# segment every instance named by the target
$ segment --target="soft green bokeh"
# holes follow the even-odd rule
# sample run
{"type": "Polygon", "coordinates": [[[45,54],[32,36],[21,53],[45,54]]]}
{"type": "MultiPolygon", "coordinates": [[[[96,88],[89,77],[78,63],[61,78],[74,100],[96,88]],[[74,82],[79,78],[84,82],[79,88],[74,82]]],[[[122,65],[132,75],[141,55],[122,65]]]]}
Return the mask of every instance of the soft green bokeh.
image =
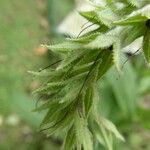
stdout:
{"type": "Polygon", "coordinates": [[[26,89],[29,85],[31,81],[30,77],[27,73],[27,70],[35,68],[42,60],[41,58],[35,56],[35,50],[43,41],[44,43],[46,32],[40,27],[39,11],[37,5],[35,1],[28,0],[24,1],[14,0],[7,0],[3,1],[0,1],[0,58],[0,91],[1,95],[0,99],[0,103],[3,103],[5,107],[2,107],[0,110],[1,113],[7,113],[10,109],[6,107],[13,107],[15,112],[16,107],[12,106],[14,101],[18,100],[24,102],[23,99],[28,99],[24,93],[26,89]],[[16,96],[18,93],[23,96],[16,96]]]}
{"type": "MultiPolygon", "coordinates": [[[[16,149],[29,150],[34,150],[41,149],[46,150],[48,149],[53,150],[58,149],[59,145],[55,139],[46,138],[46,136],[38,132],[38,127],[41,121],[43,114],[31,112],[35,107],[37,97],[32,94],[31,93],[34,87],[38,85],[38,80],[36,79],[32,80],[32,76],[26,72],[29,70],[37,70],[44,67],[53,61],[53,57],[49,52],[44,54],[37,54],[40,49],[40,45],[49,42],[51,38],[49,35],[50,29],[48,24],[58,24],[61,18],[62,21],[64,15],[70,10],[72,1],[70,1],[70,4],[65,7],[60,8],[65,1],[61,1],[59,9],[61,17],[57,15],[59,14],[56,9],[51,10],[52,6],[51,0],[1,0],[0,3],[0,150],[8,150],[12,148],[16,149]],[[56,19],[48,18],[50,13],[53,13],[56,19]]],[[[57,6],[60,2],[54,1],[53,5],[57,6]]]]}

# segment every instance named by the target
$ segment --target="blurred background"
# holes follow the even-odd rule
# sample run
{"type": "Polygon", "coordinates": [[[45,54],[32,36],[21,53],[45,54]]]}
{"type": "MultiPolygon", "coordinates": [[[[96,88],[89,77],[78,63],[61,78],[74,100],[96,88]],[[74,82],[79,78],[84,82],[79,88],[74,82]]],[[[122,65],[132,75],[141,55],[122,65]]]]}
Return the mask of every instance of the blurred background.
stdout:
{"type": "MultiPolygon", "coordinates": [[[[38,98],[33,95],[32,91],[40,85],[40,81],[38,79],[34,79],[27,71],[32,70],[36,71],[50,64],[55,61],[56,56],[45,48],[41,47],[40,45],[60,42],[66,37],[78,34],[84,22],[78,15],[74,8],[84,6],[79,0],[2,0],[0,2],[0,150],[8,150],[12,149],[19,150],[59,150],[62,143],[62,138],[54,136],[48,138],[42,133],[38,132],[38,128],[44,114],[31,112],[35,107],[36,102],[38,98]],[[78,24],[74,28],[72,24],[78,24]]],[[[112,68],[103,79],[99,83],[99,92],[101,99],[99,107],[100,112],[108,118],[115,124],[126,139],[126,143],[115,141],[114,148],[116,150],[150,150],[150,71],[145,63],[144,58],[138,56],[131,57],[124,67],[124,73],[120,78],[116,71],[112,68]]],[[[95,150],[103,149],[102,145],[96,145],[95,150]]]]}

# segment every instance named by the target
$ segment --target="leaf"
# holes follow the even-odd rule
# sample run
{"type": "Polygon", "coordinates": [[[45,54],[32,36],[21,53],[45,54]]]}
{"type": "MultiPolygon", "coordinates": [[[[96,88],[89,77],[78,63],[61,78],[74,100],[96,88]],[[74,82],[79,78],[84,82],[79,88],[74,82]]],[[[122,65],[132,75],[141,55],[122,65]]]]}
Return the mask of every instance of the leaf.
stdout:
{"type": "Polygon", "coordinates": [[[102,35],[96,36],[98,37],[93,40],[93,41],[86,45],[87,48],[94,49],[101,49],[99,48],[105,49],[109,47],[114,43],[115,39],[115,37],[114,36],[110,36],[109,34],[109,36],[104,34],[100,34],[102,35]]]}
{"type": "Polygon", "coordinates": [[[53,69],[49,68],[48,70],[44,70],[40,72],[39,70],[38,72],[28,71],[28,72],[33,75],[41,77],[48,77],[50,81],[51,78],[58,78],[62,76],[67,70],[65,69],[57,70],[57,71],[53,69]]]}
{"type": "Polygon", "coordinates": [[[134,25],[138,23],[143,23],[147,21],[147,19],[150,19],[150,11],[149,13],[150,8],[150,4],[148,5],[147,5],[144,7],[136,11],[134,11],[124,19],[118,21],[114,21],[114,24],[117,25],[134,25]]]}
{"type": "Polygon", "coordinates": [[[34,91],[33,90],[33,94],[46,94],[46,93],[50,95],[51,94],[53,94],[57,92],[59,90],[56,88],[48,90],[50,89],[46,86],[47,87],[44,86],[42,87],[41,87],[37,89],[34,91]]]}
{"type": "Polygon", "coordinates": [[[82,145],[83,145],[84,150],[93,150],[93,144],[90,132],[87,127],[87,125],[86,120],[85,120],[79,116],[78,112],[76,115],[75,123],[76,133],[77,143],[79,143],[79,148],[81,144],[82,145]]]}
{"type": "MultiPolygon", "coordinates": [[[[85,62],[86,63],[82,65],[82,64],[74,67],[74,71],[73,69],[72,72],[71,71],[70,76],[75,76],[81,74],[82,74],[89,71],[90,68],[94,62],[87,63],[85,62]]],[[[93,60],[92,59],[92,61],[93,61],[93,60]]]]}
{"type": "Polygon", "coordinates": [[[58,106],[57,102],[61,99],[59,98],[57,98],[55,99],[48,100],[44,103],[43,103],[38,107],[33,110],[33,112],[39,111],[43,111],[43,110],[51,108],[56,107],[57,104],[58,106]]]}
{"type": "Polygon", "coordinates": [[[81,48],[77,50],[73,50],[67,55],[66,56],[64,60],[62,62],[58,67],[57,69],[59,70],[69,66],[73,66],[74,65],[75,67],[75,63],[76,64],[82,59],[84,55],[88,50],[82,49],[81,48]]]}
{"type": "Polygon", "coordinates": [[[112,28],[114,26],[113,23],[115,21],[119,19],[118,15],[113,12],[109,7],[105,7],[105,9],[98,11],[96,13],[101,23],[110,28],[112,28]]]}
{"type": "Polygon", "coordinates": [[[138,1],[140,0],[127,0],[130,4],[134,6],[139,7],[139,2],[138,1]]]}
{"type": "MultiPolygon", "coordinates": [[[[49,109],[42,122],[41,125],[42,126],[45,124],[49,124],[47,123],[51,124],[50,123],[55,121],[56,118],[57,120],[57,116],[60,115],[60,111],[61,111],[65,108],[63,106],[65,105],[61,105],[57,103],[51,103],[51,106],[49,103],[48,107],[49,109]]],[[[61,116],[60,118],[62,118],[61,116]]]]}
{"type": "Polygon", "coordinates": [[[101,132],[100,133],[99,127],[95,126],[94,125],[93,132],[95,137],[97,138],[98,142],[104,146],[106,146],[106,144],[101,132]]]}
{"type": "Polygon", "coordinates": [[[143,49],[145,57],[149,65],[150,63],[150,26],[149,28],[148,26],[147,31],[145,34],[143,42],[143,49]]]}
{"type": "Polygon", "coordinates": [[[140,14],[134,16],[130,16],[124,19],[118,21],[114,21],[114,24],[117,25],[125,25],[123,26],[128,25],[135,25],[135,24],[144,22],[148,19],[147,18],[146,16],[143,16],[140,14]]]}
{"type": "Polygon", "coordinates": [[[101,121],[98,117],[97,115],[96,119],[96,123],[98,126],[99,127],[97,131],[100,133],[98,133],[99,135],[99,139],[101,137],[103,138],[98,140],[101,140],[98,142],[103,142],[101,143],[105,142],[104,146],[108,148],[108,150],[112,150],[113,149],[112,140],[110,134],[110,132],[107,132],[103,124],[103,122],[101,122],[101,121]]]}
{"type": "Polygon", "coordinates": [[[95,39],[100,33],[98,32],[96,33],[94,33],[87,35],[77,38],[67,39],[74,42],[84,43],[88,43],[95,39]]]}
{"type": "Polygon", "coordinates": [[[88,20],[93,23],[98,24],[100,23],[97,15],[95,11],[96,10],[91,10],[93,11],[80,11],[79,14],[88,20]]]}
{"type": "Polygon", "coordinates": [[[114,43],[113,48],[113,61],[119,73],[121,73],[121,63],[120,61],[121,57],[121,53],[120,55],[121,51],[121,47],[119,39],[118,39],[116,43],[114,43]]]}
{"type": "Polygon", "coordinates": [[[112,133],[119,139],[123,141],[124,141],[124,139],[113,124],[109,121],[106,119],[102,117],[100,118],[98,114],[95,117],[96,125],[97,137],[100,143],[107,147],[109,149],[107,150],[111,150],[113,149],[112,140],[112,133]]]}
{"type": "Polygon", "coordinates": [[[105,7],[105,9],[98,8],[94,10],[85,12],[80,12],[80,16],[81,15],[91,22],[95,23],[93,24],[98,24],[102,26],[106,26],[110,28],[113,26],[113,21],[115,21],[119,19],[118,15],[113,12],[109,7],[105,7]]]}
{"type": "Polygon", "coordinates": [[[71,111],[70,107],[65,107],[65,108],[55,111],[54,113],[54,110],[52,115],[51,111],[52,112],[50,109],[47,115],[43,121],[41,125],[41,131],[46,131],[48,136],[49,136],[57,132],[59,132],[65,129],[66,129],[72,125],[74,120],[74,115],[73,111],[71,111]]]}
{"type": "Polygon", "coordinates": [[[102,122],[106,129],[110,131],[119,139],[123,141],[124,141],[124,138],[123,137],[118,131],[114,124],[108,120],[104,118],[100,118],[102,119],[101,123],[102,122]]]}
{"type": "Polygon", "coordinates": [[[84,56],[80,61],[79,65],[82,65],[80,66],[88,64],[92,64],[93,62],[94,61],[101,50],[99,49],[94,49],[89,51],[85,54],[87,55],[84,55],[84,56]]]}
{"type": "Polygon", "coordinates": [[[102,62],[99,67],[98,79],[100,79],[109,69],[112,65],[112,54],[110,50],[103,50],[103,53],[101,57],[102,58],[102,62]]]}
{"type": "Polygon", "coordinates": [[[93,88],[91,87],[92,88],[88,88],[86,91],[86,93],[84,99],[84,104],[85,106],[84,105],[85,109],[85,115],[88,116],[89,114],[89,110],[90,112],[93,102],[93,88]]]}
{"type": "Polygon", "coordinates": [[[76,139],[75,130],[74,126],[72,126],[67,133],[67,135],[64,142],[63,149],[66,150],[72,150],[75,145],[76,139]]]}
{"type": "Polygon", "coordinates": [[[44,86],[42,86],[42,87],[37,89],[37,90],[34,91],[34,93],[37,93],[49,91],[54,92],[58,90],[59,89],[60,89],[66,85],[68,81],[62,81],[58,82],[52,82],[48,83],[44,86]]]}
{"type": "Polygon", "coordinates": [[[64,43],[53,45],[43,45],[52,51],[56,53],[63,53],[61,54],[66,53],[73,50],[77,50],[81,48],[81,46],[82,45],[71,42],[62,42],[64,43]]]}
{"type": "Polygon", "coordinates": [[[100,53],[97,57],[90,69],[88,73],[89,76],[88,76],[87,80],[87,84],[90,85],[90,83],[95,83],[96,82],[98,78],[99,68],[102,61],[100,55],[101,57],[101,51],[100,53]]]}
{"type": "Polygon", "coordinates": [[[68,101],[72,101],[75,100],[76,96],[77,96],[80,89],[80,86],[76,86],[78,87],[74,87],[74,89],[72,89],[63,97],[59,103],[64,103],[68,101]]]}
{"type": "Polygon", "coordinates": [[[57,132],[58,133],[63,132],[61,131],[66,129],[73,124],[73,119],[74,117],[72,113],[68,113],[66,116],[66,114],[61,118],[60,116],[63,116],[61,115],[65,112],[60,112],[60,115],[58,118],[60,118],[55,121],[57,122],[54,122],[54,124],[50,126],[48,126],[48,128],[46,132],[47,132],[47,136],[51,136],[53,134],[57,132]]]}
{"type": "Polygon", "coordinates": [[[122,47],[125,47],[129,45],[129,43],[135,42],[134,41],[134,40],[142,36],[143,36],[143,34],[145,31],[145,25],[144,24],[142,25],[136,25],[131,27],[131,26],[128,27],[123,30],[122,31],[120,34],[121,41],[122,47]]]}
{"type": "Polygon", "coordinates": [[[98,62],[93,63],[94,67],[95,67],[91,73],[89,79],[87,79],[87,81],[89,84],[89,88],[86,89],[84,100],[84,104],[85,114],[87,118],[88,116],[88,115],[94,104],[97,98],[96,95],[97,97],[96,91],[97,91],[95,87],[95,83],[96,83],[98,78],[99,68],[101,63],[101,59],[99,60],[96,61],[98,62]]]}

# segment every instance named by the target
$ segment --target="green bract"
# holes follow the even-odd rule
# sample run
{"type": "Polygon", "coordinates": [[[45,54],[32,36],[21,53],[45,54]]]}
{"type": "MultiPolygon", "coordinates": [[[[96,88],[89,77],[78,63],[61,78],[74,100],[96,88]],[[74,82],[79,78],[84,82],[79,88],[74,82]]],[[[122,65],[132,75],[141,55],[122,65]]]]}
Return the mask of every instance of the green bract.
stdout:
{"type": "Polygon", "coordinates": [[[35,91],[37,93],[43,96],[45,101],[36,110],[38,111],[47,110],[47,113],[41,125],[41,130],[50,135],[57,132],[65,131],[66,135],[63,146],[64,150],[70,150],[76,148],[78,150],[84,149],[85,150],[93,150],[94,139],[96,139],[109,150],[113,150],[113,141],[112,139],[113,135],[117,138],[123,141],[124,139],[119,133],[113,124],[98,113],[97,106],[99,99],[97,85],[97,81],[109,70],[112,65],[115,65],[118,71],[121,72],[121,54],[123,48],[129,45],[139,37],[143,36],[143,52],[148,63],[150,63],[150,1],[126,0],[101,0],[101,4],[91,0],[94,9],[92,11],[84,12],[80,12],[80,14],[92,23],[99,25],[99,29],[90,32],[80,37],[72,39],[67,39],[64,43],[60,44],[45,46],[55,53],[60,54],[62,59],[55,69],[49,69],[39,72],[33,72],[34,75],[38,75],[43,78],[47,79],[47,83],[35,91]]]}

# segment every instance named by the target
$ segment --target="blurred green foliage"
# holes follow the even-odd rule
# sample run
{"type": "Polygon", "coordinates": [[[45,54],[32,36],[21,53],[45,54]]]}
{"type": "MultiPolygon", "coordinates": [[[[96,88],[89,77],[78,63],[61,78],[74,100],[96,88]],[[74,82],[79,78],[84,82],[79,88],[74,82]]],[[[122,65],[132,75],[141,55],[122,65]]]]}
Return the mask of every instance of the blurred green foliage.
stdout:
{"type": "MultiPolygon", "coordinates": [[[[150,83],[149,77],[150,73],[150,72],[146,74],[142,74],[143,73],[147,70],[145,66],[144,70],[143,65],[139,68],[132,64],[135,64],[133,63],[129,62],[125,64],[124,68],[124,72],[120,77],[115,69],[116,68],[111,69],[99,84],[99,88],[101,100],[99,106],[100,113],[102,113],[113,121],[118,128],[121,133],[123,134],[126,139],[126,143],[118,143],[116,140],[116,144],[114,149],[119,150],[121,149],[126,150],[130,149],[145,150],[149,150],[150,146],[149,139],[150,141],[150,120],[149,116],[150,112],[150,106],[148,103],[150,99],[149,95],[150,91],[149,87],[150,83]],[[139,73],[139,69],[142,69],[143,69],[143,71],[142,73],[139,73]],[[148,95],[147,100],[146,99],[143,95],[148,95]],[[145,80],[147,81],[145,84],[145,80]],[[144,106],[146,105],[147,107],[144,106]]],[[[143,64],[143,62],[141,59],[141,64],[143,64]]]]}
{"type": "MultiPolygon", "coordinates": [[[[21,1],[19,0],[6,0],[4,1],[0,1],[0,54],[0,150],[8,150],[12,148],[17,149],[27,150],[41,149],[45,150],[49,149],[54,150],[59,147],[59,141],[47,138],[40,133],[38,135],[37,131],[39,124],[41,121],[42,115],[38,113],[33,113],[32,111],[35,107],[35,101],[36,97],[32,96],[30,91],[32,91],[34,87],[38,85],[38,81],[32,81],[31,77],[26,71],[36,69],[37,70],[50,63],[54,59],[45,52],[45,54],[40,54],[40,44],[46,43],[49,38],[48,36],[49,28],[45,22],[46,18],[48,14],[46,16],[47,8],[47,1],[37,0],[36,1],[32,0],[21,1]]],[[[68,11],[67,7],[65,7],[64,13],[68,11]]],[[[61,10],[63,13],[63,9],[58,9],[61,10]]],[[[57,16],[57,12],[55,15],[57,16]]]]}
{"type": "MultiPolygon", "coordinates": [[[[13,102],[16,98],[20,101],[24,102],[23,99],[28,99],[24,93],[27,86],[28,88],[30,83],[29,81],[29,77],[27,73],[27,70],[32,68],[39,64],[38,62],[41,62],[42,59],[35,57],[34,51],[44,39],[45,33],[41,28],[39,24],[38,10],[34,1],[26,0],[28,1],[8,0],[0,1],[0,23],[1,21],[0,30],[0,65],[1,63],[0,72],[0,78],[1,78],[0,82],[1,103],[6,105],[0,109],[1,113],[9,113],[10,107],[16,108],[13,102]],[[7,109],[4,107],[9,107],[7,109]]],[[[5,105],[0,105],[3,106],[5,105]]]]}

